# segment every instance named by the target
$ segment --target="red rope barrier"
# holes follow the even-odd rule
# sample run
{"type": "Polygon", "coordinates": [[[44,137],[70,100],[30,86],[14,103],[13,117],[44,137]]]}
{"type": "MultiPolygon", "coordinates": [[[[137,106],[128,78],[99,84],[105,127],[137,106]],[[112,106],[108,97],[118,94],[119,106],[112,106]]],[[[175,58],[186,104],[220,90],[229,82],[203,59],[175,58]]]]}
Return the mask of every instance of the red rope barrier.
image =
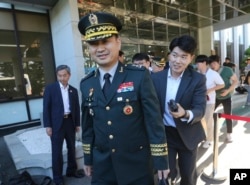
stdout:
{"type": "Polygon", "coordinates": [[[221,117],[227,119],[239,120],[243,121],[250,122],[250,117],[246,117],[234,115],[231,115],[219,113],[218,116],[220,119],[221,117]]]}

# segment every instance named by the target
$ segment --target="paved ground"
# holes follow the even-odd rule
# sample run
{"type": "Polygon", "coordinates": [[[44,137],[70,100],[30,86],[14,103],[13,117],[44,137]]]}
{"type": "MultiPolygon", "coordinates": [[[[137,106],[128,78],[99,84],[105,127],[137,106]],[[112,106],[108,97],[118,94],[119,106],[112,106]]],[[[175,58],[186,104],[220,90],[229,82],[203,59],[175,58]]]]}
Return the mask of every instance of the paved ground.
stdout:
{"type": "MultiPolygon", "coordinates": [[[[211,185],[216,184],[229,185],[229,170],[233,168],[250,168],[250,162],[249,157],[250,149],[249,145],[250,137],[250,124],[243,121],[234,121],[233,138],[234,139],[233,143],[228,144],[224,142],[225,138],[225,131],[226,127],[223,117],[218,122],[219,127],[218,158],[218,164],[214,165],[213,161],[214,153],[212,145],[209,149],[204,149],[201,147],[199,147],[197,164],[199,175],[200,175],[198,181],[197,185],[211,185]],[[221,178],[226,180],[224,181],[217,181],[221,178]]],[[[11,158],[8,150],[3,138],[1,134],[0,135],[0,185],[8,185],[8,179],[12,176],[16,175],[17,173],[15,166],[11,158]]],[[[244,102],[246,96],[240,95],[235,95],[234,101],[237,108],[234,109],[233,114],[245,116],[250,117],[250,107],[242,107],[242,103],[239,102],[244,102]]],[[[65,185],[90,185],[90,178],[86,177],[80,179],[70,178],[65,178],[65,185]]],[[[36,181],[40,181],[39,177],[35,177],[36,181]]]]}

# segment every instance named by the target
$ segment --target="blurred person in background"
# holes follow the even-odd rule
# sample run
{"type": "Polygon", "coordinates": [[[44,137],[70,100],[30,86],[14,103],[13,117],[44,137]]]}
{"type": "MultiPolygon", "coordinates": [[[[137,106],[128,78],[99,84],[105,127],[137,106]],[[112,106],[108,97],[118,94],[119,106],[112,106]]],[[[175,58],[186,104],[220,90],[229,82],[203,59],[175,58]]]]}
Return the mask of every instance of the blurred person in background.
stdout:
{"type": "MultiPolygon", "coordinates": [[[[210,68],[218,72],[222,78],[225,84],[225,87],[216,91],[216,98],[215,109],[221,104],[222,104],[224,111],[225,114],[231,115],[232,113],[232,99],[231,99],[234,92],[235,88],[238,84],[238,80],[236,75],[233,71],[232,68],[225,66],[221,66],[220,61],[220,57],[217,55],[211,55],[209,58],[210,68]]],[[[232,135],[233,129],[232,120],[230,119],[226,119],[227,131],[226,138],[225,142],[230,143],[233,141],[232,135]]]]}
{"type": "Polygon", "coordinates": [[[202,148],[208,148],[210,147],[213,140],[214,130],[214,119],[213,117],[215,105],[215,101],[216,95],[215,91],[220,89],[224,87],[225,86],[224,82],[219,73],[213,70],[209,67],[209,58],[205,55],[198,55],[195,60],[196,67],[198,72],[206,76],[207,99],[206,105],[206,109],[204,117],[202,121],[203,126],[206,133],[206,139],[202,146],[204,147],[202,148]]]}
{"type": "Polygon", "coordinates": [[[166,64],[166,62],[164,58],[160,57],[153,57],[152,60],[151,64],[152,72],[158,72],[163,70],[166,64]]]}

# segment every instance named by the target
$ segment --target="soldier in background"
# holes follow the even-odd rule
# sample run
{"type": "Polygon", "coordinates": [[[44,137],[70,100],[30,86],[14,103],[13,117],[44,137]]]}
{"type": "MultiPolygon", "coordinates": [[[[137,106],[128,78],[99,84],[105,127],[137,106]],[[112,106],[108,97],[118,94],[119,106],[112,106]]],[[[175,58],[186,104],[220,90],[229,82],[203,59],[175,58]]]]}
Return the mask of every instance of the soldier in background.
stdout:
{"type": "Polygon", "coordinates": [[[165,58],[159,57],[153,57],[152,60],[151,64],[152,72],[158,72],[163,70],[166,64],[165,58]]]}

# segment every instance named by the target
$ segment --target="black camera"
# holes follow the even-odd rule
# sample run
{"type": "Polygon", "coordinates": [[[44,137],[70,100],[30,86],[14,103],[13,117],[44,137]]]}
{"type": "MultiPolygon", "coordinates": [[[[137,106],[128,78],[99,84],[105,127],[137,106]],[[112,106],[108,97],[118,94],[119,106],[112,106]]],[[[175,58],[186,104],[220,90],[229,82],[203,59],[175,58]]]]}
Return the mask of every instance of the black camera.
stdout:
{"type": "Polygon", "coordinates": [[[178,111],[178,107],[176,103],[172,98],[168,103],[169,108],[171,111],[172,112],[177,112],[178,111]]]}

